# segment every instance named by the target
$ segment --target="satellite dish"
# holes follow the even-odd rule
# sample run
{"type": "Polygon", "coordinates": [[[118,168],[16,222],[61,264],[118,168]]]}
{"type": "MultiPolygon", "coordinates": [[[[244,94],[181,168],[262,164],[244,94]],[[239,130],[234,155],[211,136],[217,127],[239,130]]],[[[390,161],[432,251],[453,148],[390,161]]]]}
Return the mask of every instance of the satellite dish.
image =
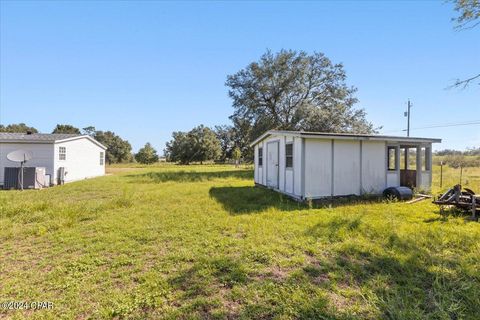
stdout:
{"type": "Polygon", "coordinates": [[[23,150],[17,150],[11,152],[7,154],[7,159],[13,162],[20,162],[21,166],[21,168],[19,174],[20,189],[23,190],[24,178],[24,164],[33,157],[31,152],[23,150]]]}
{"type": "Polygon", "coordinates": [[[13,151],[8,154],[7,155],[7,159],[13,162],[25,162],[32,159],[32,157],[33,157],[31,152],[23,150],[15,150],[17,151],[13,151]]]}

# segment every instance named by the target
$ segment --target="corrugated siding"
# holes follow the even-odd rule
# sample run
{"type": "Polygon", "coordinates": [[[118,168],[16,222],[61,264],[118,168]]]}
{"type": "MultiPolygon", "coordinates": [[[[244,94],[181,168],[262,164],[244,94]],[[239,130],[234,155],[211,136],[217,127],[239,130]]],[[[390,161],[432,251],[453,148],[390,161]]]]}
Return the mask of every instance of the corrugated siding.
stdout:
{"type": "Polygon", "coordinates": [[[332,192],[332,140],[314,139],[306,139],[305,146],[306,146],[305,155],[305,197],[314,197],[331,196],[332,192]]]}
{"type": "Polygon", "coordinates": [[[293,181],[294,195],[299,196],[299,197],[303,196],[302,183],[303,178],[302,167],[302,152],[303,148],[302,143],[302,138],[294,137],[293,140],[294,145],[293,148],[294,157],[293,172],[293,181]]]}
{"type": "Polygon", "coordinates": [[[362,177],[361,181],[362,187],[362,193],[367,193],[380,194],[385,188],[385,176],[387,160],[386,162],[385,142],[362,141],[362,177]]]}
{"type": "Polygon", "coordinates": [[[345,195],[360,194],[360,141],[352,141],[334,140],[334,162],[333,166],[334,178],[333,177],[334,185],[334,190],[333,194],[336,196],[341,195],[345,195]]]}

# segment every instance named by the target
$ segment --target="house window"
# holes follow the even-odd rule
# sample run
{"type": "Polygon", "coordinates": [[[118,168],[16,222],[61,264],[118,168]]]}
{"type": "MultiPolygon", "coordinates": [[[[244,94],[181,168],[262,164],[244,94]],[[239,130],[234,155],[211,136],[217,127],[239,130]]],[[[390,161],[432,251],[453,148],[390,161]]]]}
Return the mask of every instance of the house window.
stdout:
{"type": "Polygon", "coordinates": [[[104,165],[104,152],[100,152],[100,165],[104,165]]]}
{"type": "Polygon", "coordinates": [[[258,166],[262,166],[263,164],[263,148],[258,148],[258,166]]]}
{"type": "Polygon", "coordinates": [[[59,147],[59,160],[66,160],[66,147],[59,147]]]}
{"type": "Polygon", "coordinates": [[[392,147],[394,146],[387,148],[388,166],[388,170],[395,171],[393,170],[397,170],[397,156],[396,147],[392,147]]]}
{"type": "Polygon", "coordinates": [[[286,168],[292,168],[293,166],[293,143],[287,143],[285,146],[286,164],[286,168]]]}

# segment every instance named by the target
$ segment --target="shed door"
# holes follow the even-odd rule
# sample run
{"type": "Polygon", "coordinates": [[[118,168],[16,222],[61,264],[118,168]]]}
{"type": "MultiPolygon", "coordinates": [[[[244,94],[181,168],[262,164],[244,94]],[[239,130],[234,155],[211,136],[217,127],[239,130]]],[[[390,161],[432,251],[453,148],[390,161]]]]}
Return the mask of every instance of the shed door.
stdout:
{"type": "Polygon", "coordinates": [[[269,142],[267,145],[267,186],[272,187],[278,189],[279,185],[278,183],[279,179],[279,141],[269,142]]]}

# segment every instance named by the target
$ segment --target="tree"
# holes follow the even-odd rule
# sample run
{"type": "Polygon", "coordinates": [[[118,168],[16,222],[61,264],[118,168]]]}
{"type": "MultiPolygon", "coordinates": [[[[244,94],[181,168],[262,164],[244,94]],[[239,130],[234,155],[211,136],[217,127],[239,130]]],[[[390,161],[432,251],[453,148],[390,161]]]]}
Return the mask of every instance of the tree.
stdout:
{"type": "Polygon", "coordinates": [[[197,161],[201,162],[209,160],[215,160],[219,158],[221,154],[221,149],[220,142],[213,131],[209,128],[202,125],[194,128],[188,133],[189,140],[191,140],[192,149],[194,153],[192,157],[193,161],[197,161]]]}
{"type": "MultiPolygon", "coordinates": [[[[480,24],[480,21],[477,20],[480,19],[480,0],[451,0],[455,5],[454,10],[459,13],[458,17],[451,19],[456,22],[455,28],[458,30],[462,30],[474,28],[480,24]]],[[[480,80],[480,73],[479,73],[466,79],[457,79],[451,87],[457,87],[466,88],[472,83],[480,80]]],[[[480,81],[476,84],[480,85],[480,81]]]]}
{"type": "Polygon", "coordinates": [[[54,134],[60,134],[58,133],[67,134],[81,134],[80,129],[68,124],[57,124],[53,131],[51,132],[54,134]]]}
{"type": "Polygon", "coordinates": [[[88,126],[82,129],[82,134],[88,135],[94,137],[96,132],[96,130],[94,126],[88,126]]]}
{"type": "Polygon", "coordinates": [[[124,140],[113,132],[109,131],[104,132],[102,131],[96,131],[94,137],[97,141],[101,143],[107,147],[106,154],[106,160],[109,164],[114,163],[127,162],[131,161],[132,157],[131,152],[131,147],[130,143],[126,140],[124,140]]]}
{"type": "Polygon", "coordinates": [[[254,127],[248,119],[234,118],[231,120],[233,121],[234,141],[234,145],[240,148],[241,153],[244,159],[253,160],[253,148],[250,147],[250,143],[257,137],[263,133],[260,131],[264,128],[254,127]]]}
{"type": "Polygon", "coordinates": [[[159,158],[157,154],[157,151],[152,147],[150,143],[146,143],[144,147],[140,149],[138,153],[136,154],[135,155],[135,160],[140,163],[145,164],[151,164],[157,162],[158,162],[159,158]]]}
{"type": "Polygon", "coordinates": [[[238,137],[244,140],[241,145],[245,146],[264,132],[271,129],[334,132],[371,133],[375,131],[372,124],[366,120],[366,112],[362,109],[356,109],[352,107],[358,102],[354,95],[356,89],[345,84],[346,76],[342,64],[334,64],[320,52],[310,55],[302,51],[282,50],[275,54],[269,51],[262,55],[259,61],[252,63],[235,74],[227,77],[226,84],[229,88],[229,95],[233,100],[234,113],[230,118],[234,123],[234,128],[241,127],[238,137]]]}
{"type": "Polygon", "coordinates": [[[191,162],[198,162],[203,163],[203,161],[220,159],[221,153],[221,144],[214,131],[207,127],[201,125],[188,132],[174,132],[172,135],[172,140],[166,144],[165,155],[169,161],[179,162],[183,164],[188,164],[191,162]]]}
{"type": "Polygon", "coordinates": [[[238,167],[241,157],[241,152],[239,147],[235,147],[232,152],[232,157],[235,161],[235,166],[238,167]]]}
{"type": "Polygon", "coordinates": [[[222,151],[220,159],[225,162],[228,159],[232,159],[233,157],[232,153],[235,147],[239,148],[241,153],[245,158],[249,159],[253,159],[253,154],[250,147],[249,148],[251,130],[251,126],[249,122],[241,119],[235,118],[232,125],[223,125],[215,127],[215,131],[216,135],[220,142],[222,151]]]}
{"type": "Polygon", "coordinates": [[[0,125],[0,132],[17,133],[25,133],[29,132],[34,133],[38,133],[38,131],[36,128],[28,126],[24,123],[20,123],[18,124],[10,124],[6,126],[2,125],[0,125]]]}
{"type": "Polygon", "coordinates": [[[230,158],[231,158],[234,145],[234,134],[235,136],[234,128],[230,125],[218,125],[220,126],[215,126],[215,133],[220,143],[221,149],[221,153],[220,160],[224,161],[230,158]]]}
{"type": "Polygon", "coordinates": [[[171,141],[166,143],[166,148],[164,149],[164,153],[167,160],[168,161],[184,163],[190,163],[192,155],[192,151],[190,142],[188,138],[188,133],[184,132],[173,132],[171,141]]]}

